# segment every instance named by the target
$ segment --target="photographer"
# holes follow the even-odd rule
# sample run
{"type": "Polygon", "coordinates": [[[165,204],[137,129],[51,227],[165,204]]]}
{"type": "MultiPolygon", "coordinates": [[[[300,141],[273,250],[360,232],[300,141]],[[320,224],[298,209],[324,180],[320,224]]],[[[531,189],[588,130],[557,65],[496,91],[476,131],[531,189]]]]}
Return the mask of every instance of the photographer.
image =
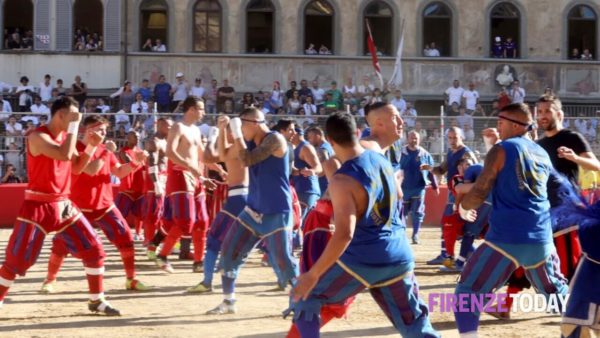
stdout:
{"type": "Polygon", "coordinates": [[[1,182],[0,183],[22,183],[22,182],[21,178],[17,176],[15,172],[16,172],[15,167],[14,165],[9,163],[6,167],[6,171],[2,178],[1,182]]]}

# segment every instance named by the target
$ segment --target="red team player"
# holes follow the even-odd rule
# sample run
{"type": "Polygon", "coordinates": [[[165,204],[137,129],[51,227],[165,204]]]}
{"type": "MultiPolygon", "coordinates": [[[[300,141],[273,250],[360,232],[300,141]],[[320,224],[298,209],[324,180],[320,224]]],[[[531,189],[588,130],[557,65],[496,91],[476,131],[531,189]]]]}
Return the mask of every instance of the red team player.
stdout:
{"type": "MultiPolygon", "coordinates": [[[[143,204],[144,200],[145,185],[144,181],[145,175],[143,166],[139,165],[130,173],[126,176],[122,178],[119,187],[119,192],[115,198],[115,203],[125,219],[135,228],[135,236],[136,240],[141,237],[140,233],[141,229],[143,204]]],[[[130,162],[141,150],[138,146],[139,139],[138,134],[134,131],[130,131],[127,135],[127,143],[118,153],[119,159],[121,163],[126,164],[130,162]]]]}
{"type": "Polygon", "coordinates": [[[28,137],[27,150],[27,172],[29,181],[25,195],[25,200],[22,206],[8,243],[3,264],[0,270],[0,305],[4,299],[17,274],[24,275],[37,259],[47,234],[55,231],[54,241],[64,244],[69,252],[75,257],[81,259],[84,265],[89,288],[90,298],[88,305],[89,311],[105,313],[107,315],[120,315],[119,311],[111,306],[104,298],[103,292],[104,252],[102,245],[96,233],[87,220],[68,197],[71,192],[71,181],[72,165],[77,170],[87,165],[91,154],[95,154],[95,146],[101,142],[101,137],[97,135],[90,135],[90,143],[80,155],[76,150],[77,134],[81,118],[76,101],[69,97],[61,97],[54,102],[51,109],[51,118],[48,124],[37,128],[28,137]]]}
{"type": "MultiPolygon", "coordinates": [[[[126,289],[144,291],[150,289],[135,278],[135,250],[132,236],[128,226],[120,211],[113,205],[113,197],[112,186],[110,178],[111,174],[121,178],[136,170],[145,159],[144,154],[140,152],[136,153],[132,161],[125,165],[121,165],[114,154],[103,145],[99,144],[92,155],[86,167],[73,172],[71,199],[82,211],[85,217],[102,230],[110,242],[114,244],[120,253],[126,273],[126,289]]],[[[69,251],[64,241],[54,240],[49,260],[47,276],[41,291],[48,294],[53,292],[57,274],[63,262],[69,251]]],[[[104,138],[106,134],[109,121],[97,115],[92,115],[85,118],[83,123],[86,133],[82,141],[77,142],[76,149],[82,153],[90,143],[91,136],[96,134],[104,138]]]]}

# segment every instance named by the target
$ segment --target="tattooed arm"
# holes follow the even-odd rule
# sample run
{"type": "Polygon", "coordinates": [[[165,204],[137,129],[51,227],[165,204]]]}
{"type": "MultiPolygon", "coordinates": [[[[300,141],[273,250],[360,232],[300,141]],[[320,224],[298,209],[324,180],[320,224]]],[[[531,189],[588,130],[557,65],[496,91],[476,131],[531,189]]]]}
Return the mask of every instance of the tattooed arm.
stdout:
{"type": "Polygon", "coordinates": [[[257,147],[251,151],[248,150],[245,143],[242,139],[235,139],[239,150],[238,155],[241,161],[248,167],[265,160],[270,156],[283,157],[287,151],[287,144],[283,138],[279,133],[272,133],[267,135],[257,147]]]}
{"type": "Polygon", "coordinates": [[[505,157],[504,149],[500,145],[496,145],[491,148],[486,157],[482,173],[480,174],[470,190],[463,199],[461,204],[464,209],[469,210],[478,208],[485,200],[495,184],[496,177],[504,165],[505,157]]]}
{"type": "Polygon", "coordinates": [[[440,164],[440,165],[433,168],[432,171],[435,175],[442,175],[446,173],[448,169],[448,165],[447,161],[445,161],[440,164]]]}

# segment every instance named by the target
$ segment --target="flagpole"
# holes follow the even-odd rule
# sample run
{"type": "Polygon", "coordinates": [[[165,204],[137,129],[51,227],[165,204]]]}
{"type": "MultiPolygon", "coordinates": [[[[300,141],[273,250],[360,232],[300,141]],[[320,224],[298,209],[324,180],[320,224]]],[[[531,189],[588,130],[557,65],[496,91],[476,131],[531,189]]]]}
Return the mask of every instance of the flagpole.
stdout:
{"type": "Polygon", "coordinates": [[[444,147],[445,141],[444,119],[444,105],[441,105],[440,108],[440,145],[441,143],[440,152],[440,163],[442,163],[444,159],[443,160],[443,155],[445,151],[444,147]]]}

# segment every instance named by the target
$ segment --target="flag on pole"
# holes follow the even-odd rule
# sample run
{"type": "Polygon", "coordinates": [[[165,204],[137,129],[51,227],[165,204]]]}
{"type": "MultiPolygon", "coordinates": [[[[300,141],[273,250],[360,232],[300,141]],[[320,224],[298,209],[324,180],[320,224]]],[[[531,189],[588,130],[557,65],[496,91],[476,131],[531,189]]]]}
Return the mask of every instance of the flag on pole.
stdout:
{"type": "Polygon", "coordinates": [[[404,19],[402,20],[400,38],[398,45],[397,54],[393,73],[389,80],[388,84],[398,87],[403,83],[403,78],[401,60],[403,48],[404,32],[404,19]]]}
{"type": "Polygon", "coordinates": [[[378,78],[380,82],[380,88],[383,89],[384,83],[381,73],[381,69],[378,60],[376,47],[373,39],[369,24],[368,19],[365,19],[366,23],[367,33],[368,31],[367,42],[368,48],[372,58],[372,63],[378,78]]]}

